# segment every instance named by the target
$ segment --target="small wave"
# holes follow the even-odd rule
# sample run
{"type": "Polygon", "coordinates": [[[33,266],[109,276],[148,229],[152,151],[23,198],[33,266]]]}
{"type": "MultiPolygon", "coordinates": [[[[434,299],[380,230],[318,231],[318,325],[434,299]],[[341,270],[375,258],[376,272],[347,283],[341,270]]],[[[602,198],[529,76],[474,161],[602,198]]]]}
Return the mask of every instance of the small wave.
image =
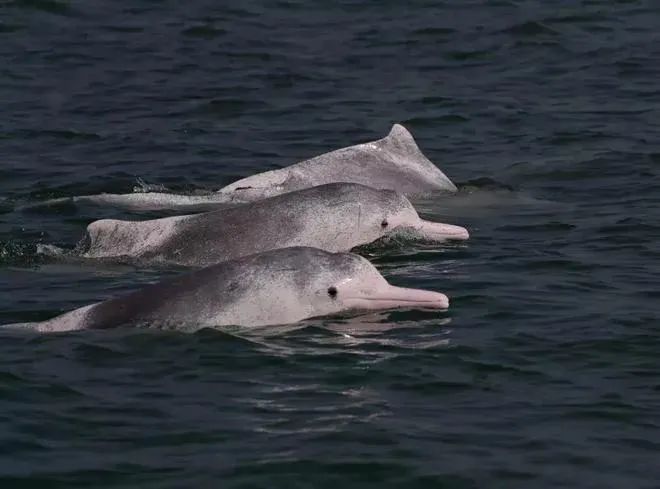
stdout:
{"type": "Polygon", "coordinates": [[[447,52],[446,56],[450,59],[459,61],[478,60],[489,58],[495,55],[492,50],[456,50],[456,51],[447,52]]]}
{"type": "Polygon", "coordinates": [[[416,117],[406,120],[405,123],[417,127],[437,127],[443,125],[461,124],[470,120],[468,116],[455,113],[450,113],[432,117],[416,117]]]}
{"type": "Polygon", "coordinates": [[[234,98],[216,98],[204,103],[198,108],[198,112],[201,113],[217,116],[228,117],[236,117],[255,110],[255,109],[265,107],[266,103],[255,101],[248,101],[244,99],[234,98]]]}
{"type": "Polygon", "coordinates": [[[208,25],[202,25],[198,26],[193,26],[185,29],[181,32],[184,36],[196,38],[212,39],[226,35],[227,31],[224,29],[218,28],[208,25]]]}
{"type": "Polygon", "coordinates": [[[113,25],[106,25],[101,27],[101,29],[111,32],[126,33],[138,33],[144,31],[144,27],[140,26],[113,25]]]}
{"type": "Polygon", "coordinates": [[[476,190],[501,191],[512,192],[516,189],[511,186],[488,177],[481,177],[456,184],[459,188],[459,192],[468,192],[476,190]]]}
{"type": "Polygon", "coordinates": [[[64,15],[69,14],[72,12],[69,2],[54,0],[15,0],[10,5],[20,8],[27,9],[39,10],[47,13],[64,15]]]}
{"type": "Polygon", "coordinates": [[[562,24],[581,24],[598,22],[602,22],[608,19],[601,14],[596,12],[592,13],[585,12],[587,13],[568,13],[564,15],[560,15],[544,19],[545,23],[562,24]]]}
{"type": "Polygon", "coordinates": [[[548,34],[553,35],[558,34],[557,31],[541,22],[531,21],[526,21],[528,22],[519,23],[502,30],[501,32],[517,36],[536,36],[548,34]]]}
{"type": "Polygon", "coordinates": [[[380,238],[374,242],[353,248],[351,251],[358,254],[371,256],[388,255],[395,253],[406,255],[418,255],[423,249],[434,251],[442,249],[447,249],[458,248],[468,246],[463,242],[448,241],[440,244],[434,241],[426,240],[422,238],[412,230],[408,229],[401,229],[380,238]]]}
{"type": "Polygon", "coordinates": [[[438,37],[442,36],[443,37],[453,34],[455,31],[455,29],[443,27],[427,27],[425,28],[417,29],[412,32],[412,36],[419,36],[438,37]]]}
{"type": "Polygon", "coordinates": [[[25,29],[25,26],[17,24],[13,24],[2,22],[0,22],[0,33],[11,33],[19,31],[25,29]]]}
{"type": "Polygon", "coordinates": [[[551,145],[562,145],[578,143],[583,144],[587,141],[594,141],[609,140],[612,135],[596,130],[589,131],[558,131],[554,133],[546,139],[547,143],[551,145]]]}
{"type": "Polygon", "coordinates": [[[94,133],[69,129],[70,130],[61,130],[57,129],[41,130],[25,129],[10,133],[10,137],[18,137],[16,136],[31,138],[40,138],[42,137],[73,141],[96,141],[102,139],[101,135],[94,133]]]}
{"type": "Polygon", "coordinates": [[[0,214],[4,214],[12,212],[14,209],[14,205],[9,199],[2,197],[0,197],[0,214]]]}

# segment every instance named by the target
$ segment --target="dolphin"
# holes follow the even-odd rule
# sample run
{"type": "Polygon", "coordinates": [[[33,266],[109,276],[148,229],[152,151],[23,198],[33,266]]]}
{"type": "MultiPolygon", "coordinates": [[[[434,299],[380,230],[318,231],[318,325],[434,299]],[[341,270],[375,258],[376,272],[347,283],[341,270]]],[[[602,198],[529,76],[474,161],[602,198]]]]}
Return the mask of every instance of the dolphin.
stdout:
{"type": "Polygon", "coordinates": [[[420,150],[410,132],[400,124],[395,124],[388,135],[381,139],[335,150],[283,168],[256,174],[239,180],[215,192],[204,195],[185,195],[157,192],[144,192],[129,194],[103,194],[60,198],[47,201],[41,204],[69,203],[73,202],[102,204],[136,210],[156,210],[185,208],[207,210],[209,206],[219,206],[250,202],[293,191],[334,182],[358,183],[382,189],[396,190],[412,198],[437,192],[456,192],[457,188],[446,175],[431,162],[420,150]]]}
{"type": "Polygon", "coordinates": [[[309,246],[333,252],[350,250],[387,236],[404,235],[409,238],[435,242],[469,239],[468,231],[462,227],[422,220],[408,199],[397,191],[376,189],[358,184],[332,183],[280,195],[244,205],[197,214],[138,221],[107,219],[95,221],[88,225],[85,236],[77,247],[77,254],[84,258],[108,258],[135,259],[143,263],[159,263],[189,266],[205,266],[240,257],[273,249],[297,246],[309,246]]]}
{"type": "Polygon", "coordinates": [[[294,323],[305,319],[349,312],[413,308],[446,309],[449,303],[447,296],[438,292],[397,287],[389,284],[371,263],[361,256],[350,253],[332,253],[309,247],[291,247],[243,257],[167,279],[122,296],[79,308],[42,322],[11,324],[4,327],[35,330],[39,332],[55,332],[85,329],[104,329],[131,326],[192,331],[207,327],[238,326],[252,327],[294,323]]]}
{"type": "Polygon", "coordinates": [[[333,182],[347,182],[358,183],[376,188],[396,190],[410,197],[427,194],[435,191],[456,192],[457,188],[442,171],[426,158],[419,148],[410,132],[401,125],[395,124],[385,138],[336,150],[298,163],[285,168],[265,172],[241,179],[219,190],[218,194],[227,196],[234,200],[253,201],[266,197],[333,182]]]}

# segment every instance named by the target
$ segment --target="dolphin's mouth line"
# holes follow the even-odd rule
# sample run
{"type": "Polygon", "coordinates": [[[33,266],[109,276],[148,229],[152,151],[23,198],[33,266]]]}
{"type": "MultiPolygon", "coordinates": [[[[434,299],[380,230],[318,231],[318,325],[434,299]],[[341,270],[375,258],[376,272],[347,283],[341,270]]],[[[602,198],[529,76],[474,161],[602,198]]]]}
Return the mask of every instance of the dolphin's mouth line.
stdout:
{"type": "Polygon", "coordinates": [[[421,300],[405,299],[401,299],[393,297],[378,297],[380,298],[366,297],[355,296],[353,297],[345,297],[345,299],[350,300],[356,300],[379,301],[386,301],[402,303],[411,303],[415,304],[428,303],[437,303],[439,300],[421,300]]]}
{"type": "Polygon", "coordinates": [[[443,237],[450,238],[458,238],[465,239],[461,237],[465,235],[461,232],[443,232],[443,237]]]}
{"type": "Polygon", "coordinates": [[[343,297],[347,301],[353,301],[358,302],[350,309],[357,310],[372,310],[374,307],[378,309],[393,309],[416,308],[441,309],[446,310],[450,306],[441,300],[426,300],[404,299],[392,297],[374,298],[359,297],[355,296],[353,297],[343,297]]]}

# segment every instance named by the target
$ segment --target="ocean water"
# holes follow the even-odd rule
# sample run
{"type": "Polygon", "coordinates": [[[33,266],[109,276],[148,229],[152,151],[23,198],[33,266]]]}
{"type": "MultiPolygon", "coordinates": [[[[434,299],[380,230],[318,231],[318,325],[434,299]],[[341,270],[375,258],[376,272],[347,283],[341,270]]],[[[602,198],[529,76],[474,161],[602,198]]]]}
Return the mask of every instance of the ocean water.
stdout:
{"type": "Polygon", "coordinates": [[[200,332],[196,334],[126,330],[41,336],[0,333],[0,480],[2,487],[178,488],[183,487],[660,488],[660,248],[660,85],[660,5],[651,1],[414,0],[410,1],[204,1],[12,0],[0,4],[0,323],[37,320],[126,291],[175,271],[114,267],[83,267],[49,263],[35,254],[38,243],[73,247],[90,221],[100,217],[128,217],[125,212],[95,207],[29,208],[33,204],[53,197],[157,188],[193,192],[216,189],[240,177],[289,164],[336,148],[382,137],[396,121],[409,127],[425,154],[461,187],[458,195],[416,202],[422,215],[469,227],[470,242],[436,248],[414,245],[364,251],[392,283],[444,291],[452,301],[447,313],[411,311],[309,321],[294,327],[200,332]]]}

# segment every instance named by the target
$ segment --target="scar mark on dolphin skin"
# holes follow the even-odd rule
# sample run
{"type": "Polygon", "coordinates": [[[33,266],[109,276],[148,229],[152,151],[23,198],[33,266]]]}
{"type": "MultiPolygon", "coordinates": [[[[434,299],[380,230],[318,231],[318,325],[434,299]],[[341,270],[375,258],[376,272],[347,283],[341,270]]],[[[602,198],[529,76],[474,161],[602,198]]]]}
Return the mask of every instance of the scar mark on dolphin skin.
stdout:
{"type": "Polygon", "coordinates": [[[358,204],[358,227],[357,231],[358,233],[360,232],[361,224],[361,206],[359,202],[358,204]]]}
{"type": "Polygon", "coordinates": [[[273,269],[276,271],[281,272],[295,272],[296,270],[296,268],[292,267],[278,267],[273,269]]]}
{"type": "Polygon", "coordinates": [[[250,186],[246,186],[242,187],[236,187],[235,191],[236,190],[242,190],[251,189],[254,187],[250,186]]]}

